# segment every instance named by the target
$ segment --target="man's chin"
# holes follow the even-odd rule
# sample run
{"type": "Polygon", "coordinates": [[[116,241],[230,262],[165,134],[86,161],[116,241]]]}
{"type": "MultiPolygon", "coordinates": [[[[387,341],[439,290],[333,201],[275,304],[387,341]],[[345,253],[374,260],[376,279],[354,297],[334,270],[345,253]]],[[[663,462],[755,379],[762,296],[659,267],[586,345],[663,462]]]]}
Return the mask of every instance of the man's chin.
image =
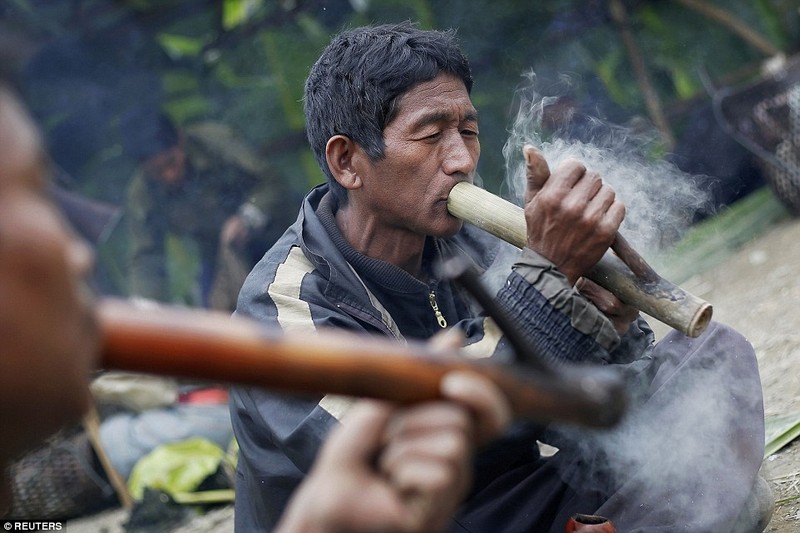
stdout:
{"type": "Polygon", "coordinates": [[[441,238],[446,238],[451,237],[458,233],[462,228],[464,223],[459,219],[449,214],[447,218],[447,223],[442,225],[440,229],[431,234],[433,236],[441,238]]]}

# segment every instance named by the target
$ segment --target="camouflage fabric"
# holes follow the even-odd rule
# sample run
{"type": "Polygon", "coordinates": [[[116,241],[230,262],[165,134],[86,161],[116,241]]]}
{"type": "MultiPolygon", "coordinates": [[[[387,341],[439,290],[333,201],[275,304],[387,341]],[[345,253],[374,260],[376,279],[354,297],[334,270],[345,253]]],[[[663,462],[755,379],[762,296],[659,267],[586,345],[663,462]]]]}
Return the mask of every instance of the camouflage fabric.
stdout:
{"type": "MultiPolygon", "coordinates": [[[[148,180],[141,169],[134,175],[129,187],[126,210],[129,245],[129,291],[131,295],[162,301],[170,301],[166,245],[167,236],[172,235],[189,239],[196,243],[200,261],[207,272],[219,269],[217,262],[219,234],[225,221],[249,204],[265,215],[264,226],[257,232],[255,238],[266,249],[269,239],[274,240],[283,231],[283,227],[272,229],[281,219],[280,212],[284,207],[287,187],[268,167],[264,161],[228,127],[219,123],[202,123],[185,128],[185,149],[188,163],[186,178],[176,186],[148,180]]],[[[208,292],[212,282],[208,278],[203,291],[208,292]]]]}

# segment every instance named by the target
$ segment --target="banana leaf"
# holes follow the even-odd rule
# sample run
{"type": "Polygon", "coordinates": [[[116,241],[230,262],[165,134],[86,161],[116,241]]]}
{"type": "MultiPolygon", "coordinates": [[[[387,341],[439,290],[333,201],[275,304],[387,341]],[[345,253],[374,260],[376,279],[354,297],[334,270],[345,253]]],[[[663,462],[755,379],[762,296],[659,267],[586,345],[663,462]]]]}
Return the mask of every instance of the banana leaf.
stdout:
{"type": "Polygon", "coordinates": [[[768,457],[776,453],[800,436],[800,412],[793,414],[768,417],[765,421],[765,435],[766,437],[764,458],[768,457]]]}

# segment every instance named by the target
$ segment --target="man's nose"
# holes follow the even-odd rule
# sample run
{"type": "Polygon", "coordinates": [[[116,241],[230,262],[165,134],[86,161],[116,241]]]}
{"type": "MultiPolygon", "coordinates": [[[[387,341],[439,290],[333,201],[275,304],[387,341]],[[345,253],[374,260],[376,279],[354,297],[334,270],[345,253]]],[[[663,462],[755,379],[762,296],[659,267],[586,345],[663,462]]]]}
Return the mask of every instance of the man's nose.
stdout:
{"type": "Polygon", "coordinates": [[[449,175],[460,173],[467,175],[472,173],[475,169],[479,152],[476,142],[468,142],[459,134],[451,136],[454,138],[448,143],[443,166],[444,171],[449,175]]]}

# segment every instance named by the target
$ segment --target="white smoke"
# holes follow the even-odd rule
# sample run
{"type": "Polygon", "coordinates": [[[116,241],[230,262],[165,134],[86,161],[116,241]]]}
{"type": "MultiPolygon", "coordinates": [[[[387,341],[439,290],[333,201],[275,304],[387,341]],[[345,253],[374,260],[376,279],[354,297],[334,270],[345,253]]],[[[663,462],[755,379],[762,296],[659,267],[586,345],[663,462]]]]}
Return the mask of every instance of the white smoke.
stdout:
{"type": "MultiPolygon", "coordinates": [[[[743,345],[703,343],[702,352],[683,360],[683,342],[667,336],[665,350],[675,341],[681,345],[663,359],[667,368],[677,365],[676,372],[658,387],[651,388],[646,395],[654,394],[644,405],[632,408],[619,426],[607,431],[595,431],[578,428],[559,428],[548,443],[576,448],[586,460],[579,477],[582,489],[605,491],[609,486],[622,487],[627,495],[642,493],[642,509],[615,509],[615,497],[598,510],[599,514],[646,515],[646,509],[679,518],[674,530],[711,531],[721,515],[734,519],[737,511],[726,498],[740,502],[750,489],[742,483],[750,464],[740,469],[737,463],[745,456],[757,461],[760,453],[744,444],[758,441],[746,436],[762,405],[757,375],[741,375],[743,358],[736,362],[743,345]]],[[[657,255],[663,247],[673,243],[691,226],[693,214],[708,202],[707,193],[697,188],[693,177],[658,157],[658,135],[639,126],[611,124],[600,118],[578,113],[573,105],[564,106],[563,94],[542,95],[535,90],[536,75],[527,75],[528,85],[518,92],[519,108],[504,149],[507,191],[520,205],[524,196],[526,180],[522,147],[529,142],[542,151],[552,171],[563,160],[573,157],[600,174],[626,204],[627,213],[621,232],[644,257],[657,255]]],[[[572,479],[572,473],[561,474],[572,479]]]]}
{"type": "MultiPolygon", "coordinates": [[[[579,112],[570,97],[563,94],[543,95],[536,91],[536,74],[528,73],[526,85],[517,91],[518,110],[503,150],[506,163],[505,186],[517,202],[521,204],[525,190],[525,167],[521,149],[527,142],[542,151],[552,171],[563,160],[573,158],[582,161],[588,169],[598,172],[626,205],[626,217],[620,231],[644,258],[651,257],[664,247],[675,242],[690,226],[693,214],[708,201],[707,194],[697,188],[692,177],[656,155],[659,149],[658,136],[653,130],[637,125],[616,125],[586,113],[579,112]]],[[[557,86],[565,92],[570,90],[571,80],[565,75],[557,86]]]]}
{"type": "MultiPolygon", "coordinates": [[[[652,521],[665,520],[665,527],[672,521],[673,530],[690,531],[721,531],[720,520],[734,520],[750,490],[746,482],[758,467],[761,450],[754,448],[761,435],[753,435],[761,408],[761,396],[756,377],[744,375],[742,371],[747,368],[720,348],[716,350],[704,347],[703,353],[696,352],[681,362],[666,360],[667,373],[677,372],[647,389],[648,401],[643,405],[632,405],[620,424],[609,430],[595,431],[576,428],[562,428],[556,431],[570,441],[569,448],[576,449],[583,458],[578,475],[568,474],[584,490],[621,490],[626,496],[621,500],[613,498],[597,512],[602,515],[636,517],[637,512],[629,508],[632,503],[664,515],[652,521]]],[[[650,520],[645,513],[637,519],[650,520]]],[[[743,350],[739,344],[734,350],[743,350]]]]}

